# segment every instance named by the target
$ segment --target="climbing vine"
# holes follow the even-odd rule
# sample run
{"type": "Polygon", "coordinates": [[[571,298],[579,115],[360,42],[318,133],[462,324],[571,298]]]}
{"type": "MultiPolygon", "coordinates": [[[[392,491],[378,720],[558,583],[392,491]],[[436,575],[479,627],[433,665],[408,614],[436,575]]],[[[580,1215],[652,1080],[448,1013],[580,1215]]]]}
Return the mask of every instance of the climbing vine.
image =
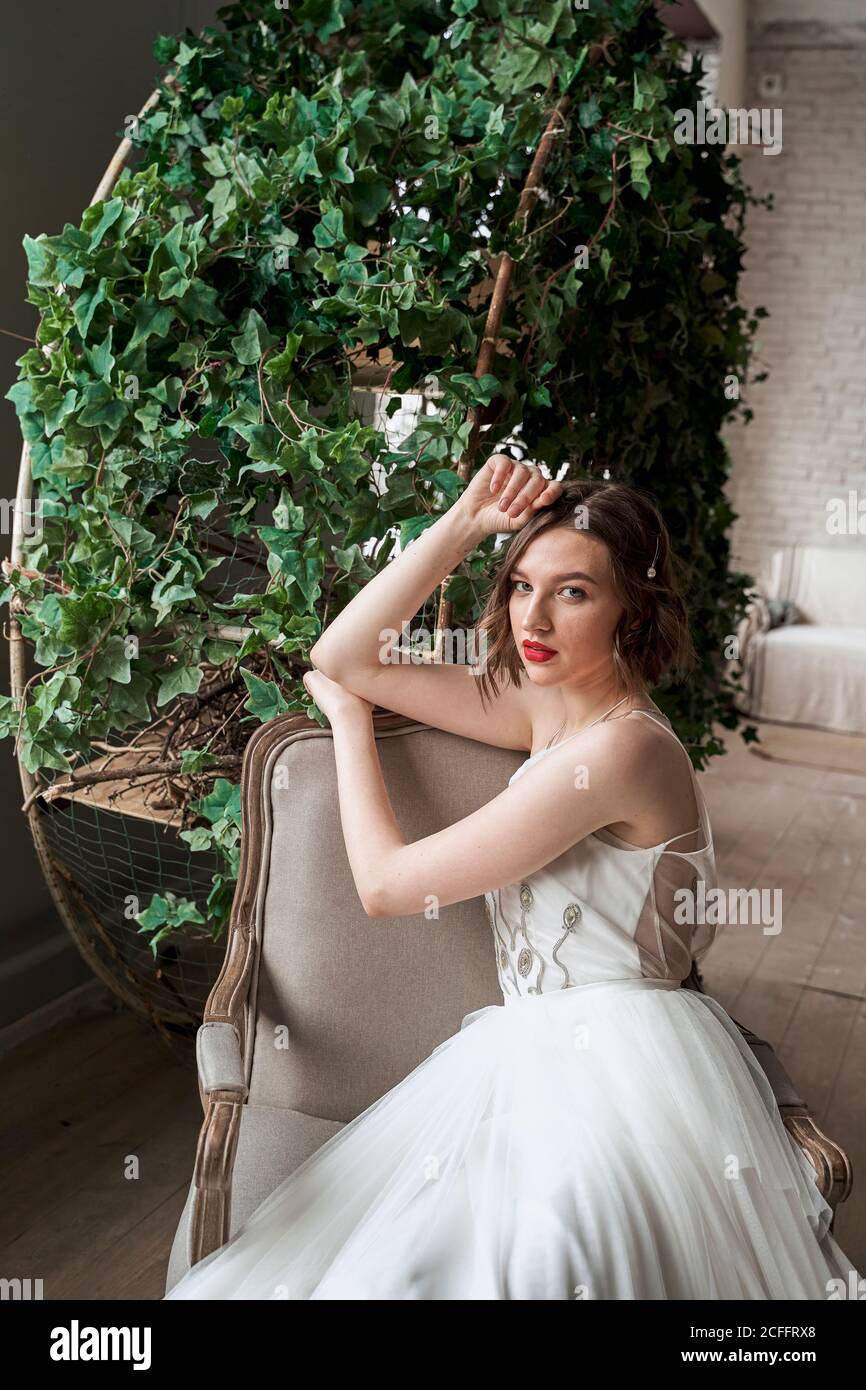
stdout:
{"type": "MultiPolygon", "coordinates": [[[[691,71],[648,0],[523,5],[510,0],[308,0],[285,8],[249,0],[220,10],[223,28],[156,39],[160,100],[128,129],[135,151],[108,196],[58,233],[25,238],[29,297],[39,324],[10,392],[30,454],[39,519],[21,565],[5,564],[5,590],[37,665],[22,702],[0,701],[0,733],[18,738],[19,756],[49,792],[87,774],[96,747],[153,747],[135,775],[179,804],[190,850],[216,849],[225,857],[206,908],[219,930],[230,904],[238,857],[240,760],[251,729],[283,711],[310,709],[300,678],[317,633],[371,575],[455,499],[474,417],[493,441],[517,428],[545,466],[647,486],[658,500],[682,563],[701,667],[687,685],[656,692],[699,765],[719,750],[711,724],[736,725],[723,651],[743,609],[748,578],[729,569],[726,422],[748,409],[724,381],[746,382],[757,320],[737,300],[747,195],[736,157],[675,142],[675,112],[698,101],[699,64],[691,71]],[[437,404],[399,444],[357,414],[359,367],[381,368],[393,403],[434,383],[437,404]],[[489,371],[475,375],[497,268],[506,253],[516,263],[489,371]],[[559,103],[563,120],[530,211],[515,215],[539,141],[559,103]]],[[[482,602],[492,540],[469,556],[447,590],[458,622],[470,625],[482,602]]],[[[158,935],[197,917],[167,894],[144,917],[158,935]]]]}

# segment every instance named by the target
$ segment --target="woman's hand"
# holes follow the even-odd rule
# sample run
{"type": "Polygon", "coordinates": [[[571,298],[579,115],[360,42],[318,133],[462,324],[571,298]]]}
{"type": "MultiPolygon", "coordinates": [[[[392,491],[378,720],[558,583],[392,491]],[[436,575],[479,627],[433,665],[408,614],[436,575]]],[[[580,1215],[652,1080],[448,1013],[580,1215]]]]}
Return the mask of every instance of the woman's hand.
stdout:
{"type": "Polygon", "coordinates": [[[537,511],[553,502],[561,493],[562,487],[559,482],[547,479],[538,468],[521,463],[504,454],[493,454],[474,476],[455,506],[463,509],[477,529],[484,535],[519,531],[537,511]]]}
{"type": "Polygon", "coordinates": [[[304,674],[303,681],[305,687],[317,706],[326,716],[332,725],[339,720],[359,715],[370,715],[374,707],[372,703],[354,694],[318,670],[314,669],[304,674]]]}

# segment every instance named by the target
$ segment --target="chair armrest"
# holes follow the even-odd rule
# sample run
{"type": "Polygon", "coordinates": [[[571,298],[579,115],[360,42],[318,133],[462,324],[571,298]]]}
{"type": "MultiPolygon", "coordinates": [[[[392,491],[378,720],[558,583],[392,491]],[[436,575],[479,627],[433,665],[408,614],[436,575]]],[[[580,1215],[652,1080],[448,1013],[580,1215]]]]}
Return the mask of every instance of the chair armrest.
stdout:
{"type": "Polygon", "coordinates": [[[816,1171],[819,1190],[835,1213],[836,1206],[847,1199],[853,1187],[853,1169],[846,1152],[819,1129],[805,1107],[801,1111],[787,1107],[780,1107],[784,1125],[789,1133],[802,1150],[816,1171]]]}
{"type": "Polygon", "coordinates": [[[193,1194],[187,1239],[187,1255],[191,1267],[228,1241],[230,1229],[232,1179],[244,1102],[237,1091],[215,1091],[208,1094],[205,1103],[205,1114],[199,1133],[193,1176],[193,1194]]]}
{"type": "Polygon", "coordinates": [[[243,1106],[248,1097],[239,1031],[231,1022],[209,1021],[202,1024],[197,1032],[196,1049],[199,1089],[204,1115],[198,1138],[193,1177],[194,1195],[187,1240],[187,1252],[191,1267],[229,1239],[232,1180],[243,1106]]]}
{"type": "Polygon", "coordinates": [[[200,1088],[203,1093],[209,1095],[214,1092],[235,1092],[244,1100],[248,1094],[238,1030],[231,1022],[204,1022],[197,1032],[196,1051],[200,1088]]]}
{"type": "Polygon", "coordinates": [[[244,1012],[242,1007],[250,988],[255,960],[255,937],[248,920],[233,912],[223,969],[212,990],[195,1040],[199,1091],[204,1114],[198,1140],[193,1178],[194,1196],[190,1216],[187,1250],[190,1267],[226,1243],[230,1232],[232,1181],[243,1107],[249,1097],[243,1053],[244,1012]]]}

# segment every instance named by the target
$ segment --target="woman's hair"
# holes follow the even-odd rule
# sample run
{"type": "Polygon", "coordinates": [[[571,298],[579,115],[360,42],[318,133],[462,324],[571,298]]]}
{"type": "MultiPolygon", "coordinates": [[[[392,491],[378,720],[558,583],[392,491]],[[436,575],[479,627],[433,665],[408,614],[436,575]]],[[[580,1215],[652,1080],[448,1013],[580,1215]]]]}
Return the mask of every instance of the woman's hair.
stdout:
{"type": "Polygon", "coordinates": [[[496,695],[500,679],[519,686],[524,674],[511,629],[509,606],[511,591],[510,575],[529,544],[540,534],[554,527],[571,527],[600,540],[607,548],[613,588],[625,610],[613,636],[613,663],[621,684],[630,696],[657,685],[664,674],[686,675],[698,659],[689,633],[687,613],[675,575],[676,564],[665,525],[650,495],[629,486],[610,482],[568,480],[556,501],[540,510],[509,542],[477,626],[486,643],[486,662],[478,680],[483,700],[496,695]],[[650,568],[655,570],[654,578],[647,575],[650,568]]]}

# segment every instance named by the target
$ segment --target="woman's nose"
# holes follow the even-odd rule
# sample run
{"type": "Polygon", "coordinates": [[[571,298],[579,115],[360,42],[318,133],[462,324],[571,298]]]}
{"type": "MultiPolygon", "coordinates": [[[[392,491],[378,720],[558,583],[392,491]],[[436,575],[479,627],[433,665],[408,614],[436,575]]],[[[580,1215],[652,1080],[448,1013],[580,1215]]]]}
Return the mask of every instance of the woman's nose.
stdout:
{"type": "Polygon", "coordinates": [[[537,594],[533,594],[525,612],[525,627],[533,629],[546,628],[550,625],[546,612],[546,605],[543,597],[537,594]]]}

